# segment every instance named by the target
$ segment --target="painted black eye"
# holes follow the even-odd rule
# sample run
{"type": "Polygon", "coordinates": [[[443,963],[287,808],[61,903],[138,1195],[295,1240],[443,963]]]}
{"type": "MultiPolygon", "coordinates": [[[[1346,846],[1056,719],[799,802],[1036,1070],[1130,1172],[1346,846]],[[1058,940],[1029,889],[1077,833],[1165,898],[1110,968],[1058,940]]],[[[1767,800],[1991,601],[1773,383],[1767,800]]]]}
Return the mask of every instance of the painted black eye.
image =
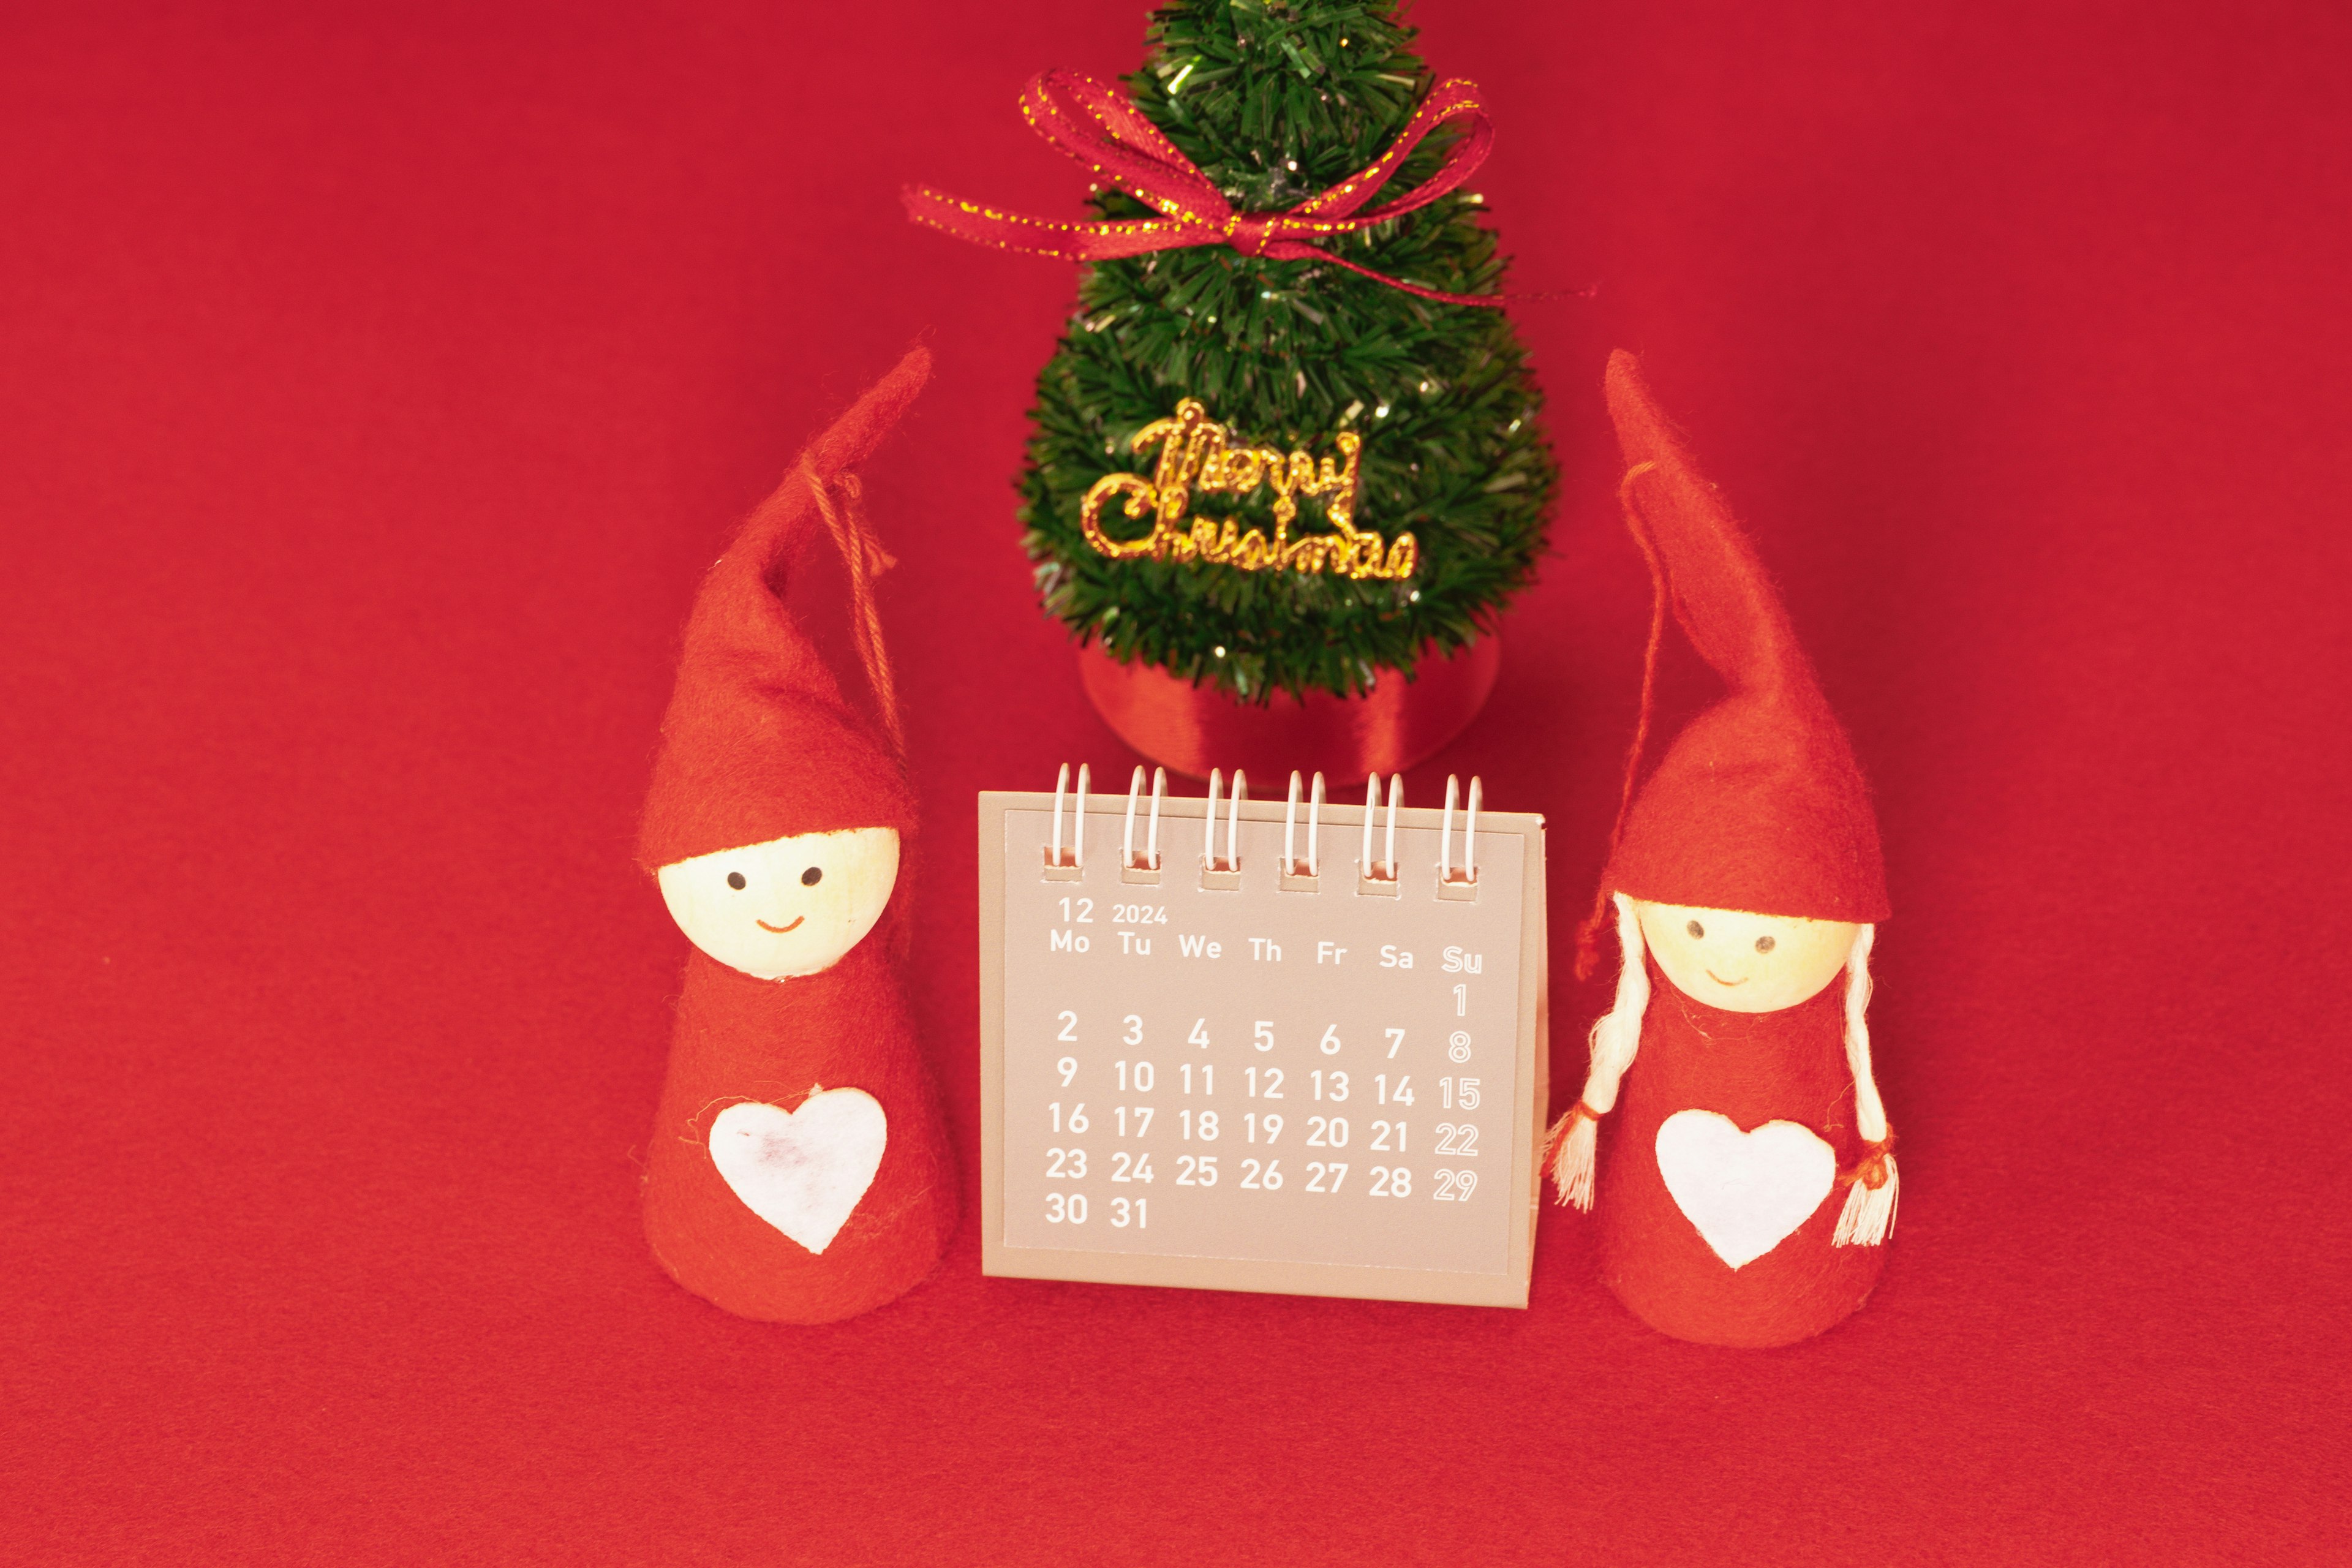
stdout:
{"type": "Polygon", "coordinates": [[[801,879],[803,886],[813,886],[821,881],[823,875],[822,868],[811,867],[803,873],[801,879]]]}
{"type": "Polygon", "coordinates": [[[730,888],[736,890],[742,890],[746,886],[746,879],[740,872],[731,872],[728,875],[727,881],[730,888]]]}
{"type": "Polygon", "coordinates": [[[1769,934],[1758,937],[1754,949],[1759,953],[1770,953],[1777,945],[1775,937],[1769,934]]]}
{"type": "Polygon", "coordinates": [[[1686,926],[1686,931],[1691,937],[1696,940],[1704,940],[1706,933],[1705,929],[1701,922],[1696,920],[1691,920],[1686,926]]]}

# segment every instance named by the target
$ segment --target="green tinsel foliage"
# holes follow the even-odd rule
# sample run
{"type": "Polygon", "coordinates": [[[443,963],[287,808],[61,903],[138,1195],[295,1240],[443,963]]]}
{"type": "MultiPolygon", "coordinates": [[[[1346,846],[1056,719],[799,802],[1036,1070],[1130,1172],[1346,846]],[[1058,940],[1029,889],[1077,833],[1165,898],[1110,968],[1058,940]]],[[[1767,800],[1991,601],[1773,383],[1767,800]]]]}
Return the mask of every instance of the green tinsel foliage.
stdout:
{"type": "MultiPolygon", "coordinates": [[[[1432,302],[1325,263],[1255,260],[1225,247],[1200,247],[1082,268],[1077,311],[1039,380],[1019,510],[1045,608],[1121,660],[1144,659],[1254,701],[1281,690],[1364,691],[1382,666],[1410,673],[1426,648],[1448,654],[1486,630],[1533,570],[1559,472],[1536,417],[1542,403],[1510,321],[1500,310],[1432,302]],[[1101,556],[1080,532],[1079,502],[1093,482],[1109,471],[1150,472],[1157,452],[1133,453],[1131,437],[1192,395],[1240,441],[1335,456],[1334,433],[1351,428],[1363,437],[1357,527],[1419,540],[1421,568],[1405,582],[1101,556]]],[[[1344,180],[1383,153],[1434,82],[1397,9],[1381,0],[1170,0],[1151,15],[1145,66],[1127,81],[1137,105],[1242,212],[1276,212],[1344,180]]],[[[1467,189],[1326,247],[1385,274],[1444,292],[1486,293],[1501,288],[1506,266],[1467,189]]],[[[1449,125],[1424,140],[1372,204],[1409,191],[1437,169],[1454,132],[1449,125]]],[[[1198,512],[1273,532],[1272,490],[1248,497],[1206,496],[1198,512]]],[[[1105,219],[1155,216],[1125,194],[1106,189],[1092,203],[1105,219]]],[[[1302,500],[1293,531],[1327,531],[1319,500],[1302,500]]],[[[1123,539],[1139,531],[1114,503],[1105,523],[1123,539]]]]}

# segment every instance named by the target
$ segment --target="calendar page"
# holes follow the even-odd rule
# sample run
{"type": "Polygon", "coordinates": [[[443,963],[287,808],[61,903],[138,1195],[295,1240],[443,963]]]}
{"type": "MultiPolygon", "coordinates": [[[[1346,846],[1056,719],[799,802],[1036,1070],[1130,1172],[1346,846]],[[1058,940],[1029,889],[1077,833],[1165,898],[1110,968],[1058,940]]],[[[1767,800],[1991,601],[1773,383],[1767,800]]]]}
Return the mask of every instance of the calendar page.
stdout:
{"type": "Polygon", "coordinates": [[[1157,835],[1150,835],[1138,791],[1085,801],[1054,793],[982,795],[984,1271],[1000,1275],[1524,1307],[1529,1276],[1546,1082],[1542,821],[1532,816],[1430,810],[1381,805],[1367,847],[1364,806],[1320,803],[1273,803],[1160,798],[1157,835]]]}

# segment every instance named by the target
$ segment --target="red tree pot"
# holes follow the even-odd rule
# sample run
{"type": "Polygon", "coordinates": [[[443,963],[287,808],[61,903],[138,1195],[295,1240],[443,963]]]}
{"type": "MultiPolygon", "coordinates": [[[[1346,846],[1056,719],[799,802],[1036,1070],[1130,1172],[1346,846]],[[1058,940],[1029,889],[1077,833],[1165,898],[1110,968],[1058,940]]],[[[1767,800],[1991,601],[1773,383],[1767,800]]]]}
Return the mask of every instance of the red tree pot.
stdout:
{"type": "Polygon", "coordinates": [[[1490,633],[1448,658],[1423,658],[1412,680],[1384,668],[1370,691],[1345,698],[1317,690],[1302,699],[1278,692],[1265,704],[1245,703],[1206,685],[1196,686],[1151,663],[1118,663],[1092,643],[1078,649],[1079,671],[1088,697],[1109,726],[1134,749],[1177,773],[1204,779],[1213,769],[1244,769],[1261,778],[1284,778],[1291,769],[1323,772],[1332,783],[1403,770],[1436,752],[1475,719],[1492,691],[1499,668],[1500,640],[1490,633]]]}

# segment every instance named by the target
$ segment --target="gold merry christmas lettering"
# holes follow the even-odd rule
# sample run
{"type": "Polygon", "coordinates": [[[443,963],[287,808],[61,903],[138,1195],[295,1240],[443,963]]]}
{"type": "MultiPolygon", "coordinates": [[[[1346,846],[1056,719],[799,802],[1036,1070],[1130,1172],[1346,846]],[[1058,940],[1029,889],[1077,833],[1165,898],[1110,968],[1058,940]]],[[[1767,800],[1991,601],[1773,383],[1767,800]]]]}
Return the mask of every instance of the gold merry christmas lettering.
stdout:
{"type": "Polygon", "coordinates": [[[1092,548],[1109,558],[1214,563],[1251,572],[1275,570],[1394,580],[1409,578],[1417,568],[1417,540],[1408,531],[1391,542],[1354,525],[1361,437],[1345,430],[1333,437],[1340,460],[1326,456],[1318,462],[1302,449],[1284,454],[1272,447],[1233,443],[1229,428],[1211,420],[1199,400],[1185,398],[1172,417],[1154,421],[1135,434],[1130,447],[1139,454],[1157,444],[1160,451],[1154,476],[1114,472],[1091,486],[1081,504],[1081,529],[1092,548]],[[1246,496],[1271,486],[1276,529],[1270,539],[1260,528],[1241,531],[1235,521],[1191,515],[1194,493],[1246,496]],[[1123,513],[1130,520],[1153,517],[1150,532],[1132,540],[1113,539],[1101,527],[1101,512],[1115,496],[1125,496],[1123,513]],[[1301,495],[1322,498],[1331,533],[1291,535],[1301,495]]]}

